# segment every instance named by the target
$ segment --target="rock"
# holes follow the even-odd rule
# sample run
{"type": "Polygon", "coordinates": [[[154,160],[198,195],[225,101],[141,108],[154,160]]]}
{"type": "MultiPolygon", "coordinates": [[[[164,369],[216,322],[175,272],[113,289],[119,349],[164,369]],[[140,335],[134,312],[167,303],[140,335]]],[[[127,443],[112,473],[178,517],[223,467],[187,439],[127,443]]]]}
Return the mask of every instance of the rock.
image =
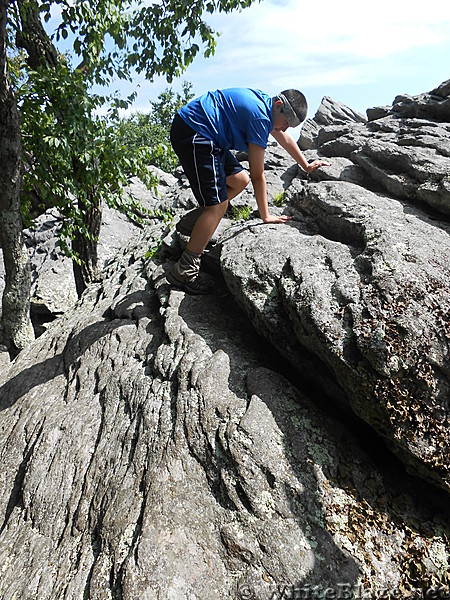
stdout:
{"type": "MultiPolygon", "coordinates": [[[[355,183],[363,187],[370,187],[372,185],[372,181],[363,168],[353,162],[349,159],[342,157],[334,157],[329,166],[325,166],[307,176],[300,168],[298,178],[316,181],[346,181],[351,183],[355,183]]],[[[309,162],[323,158],[316,150],[308,150],[303,152],[309,162]]]]}
{"type": "MultiPolygon", "coordinates": [[[[440,154],[438,150],[431,147],[421,148],[414,138],[412,144],[399,145],[398,139],[392,142],[385,139],[372,138],[367,140],[361,149],[356,150],[353,155],[355,160],[372,178],[378,182],[389,192],[395,196],[412,200],[418,203],[425,203],[441,213],[450,214],[450,156],[440,154]]],[[[447,142],[447,151],[450,150],[450,143],[447,142]]],[[[447,136],[450,132],[449,125],[447,136]]]]}
{"type": "Polygon", "coordinates": [[[393,113],[404,118],[421,118],[450,123],[450,80],[447,80],[435,89],[428,93],[417,95],[419,96],[398,95],[394,100],[392,109],[393,113]]]}
{"type": "Polygon", "coordinates": [[[3,345],[0,345],[0,377],[2,372],[6,371],[10,366],[10,359],[7,347],[3,345]]]}
{"type": "Polygon", "coordinates": [[[172,188],[177,181],[176,177],[163,171],[155,166],[151,166],[150,171],[157,181],[156,189],[150,189],[137,177],[130,178],[129,184],[124,190],[125,195],[140,202],[144,208],[151,210],[155,210],[155,207],[164,209],[164,204],[162,201],[169,189],[172,188]]]}
{"type": "Polygon", "coordinates": [[[359,150],[364,144],[369,134],[366,126],[359,124],[355,125],[337,125],[321,129],[316,141],[316,146],[322,156],[329,157],[343,157],[351,160],[352,153],[359,150]]]}
{"type": "Polygon", "coordinates": [[[297,143],[302,151],[307,150],[314,147],[315,140],[321,128],[319,124],[312,119],[306,119],[302,127],[299,138],[297,143]]]}
{"type": "Polygon", "coordinates": [[[306,212],[318,227],[320,235],[312,235],[307,224],[294,222],[280,231],[280,225],[248,227],[232,234],[223,244],[222,267],[228,287],[247,312],[257,330],[271,341],[300,373],[303,367],[298,361],[300,345],[327,365],[345,392],[352,410],[372,426],[391,443],[404,461],[413,469],[450,490],[449,455],[448,400],[450,396],[448,351],[450,300],[450,251],[447,225],[430,219],[402,203],[344,182],[324,182],[307,185],[295,200],[302,212],[306,212]]]}
{"type": "MultiPolygon", "coordinates": [[[[61,250],[57,232],[61,217],[55,208],[48,210],[36,219],[31,228],[24,230],[25,243],[29,251],[32,277],[31,296],[31,315],[36,334],[40,335],[49,323],[62,314],[78,300],[71,261],[61,250]]],[[[142,228],[124,215],[104,204],[102,215],[102,222],[98,248],[99,267],[103,268],[115,255],[118,250],[142,228]]],[[[153,209],[157,205],[157,196],[145,187],[137,178],[133,179],[126,193],[141,200],[144,208],[153,209]]],[[[169,175],[165,174],[160,180],[159,193],[163,194],[165,188],[177,180],[169,175]]],[[[4,268],[1,248],[0,250],[0,295],[4,292],[4,268]]]]}
{"type": "Polygon", "coordinates": [[[376,107],[367,110],[368,119],[370,121],[386,117],[392,115],[403,118],[420,119],[425,119],[433,121],[450,123],[450,80],[447,80],[432,91],[414,96],[403,94],[396,96],[391,107],[376,107]]]}
{"type": "Polygon", "coordinates": [[[251,206],[250,219],[225,218],[201,261],[217,288],[211,297],[192,297],[170,289],[163,275],[188,239],[180,224],[197,205],[181,171],[161,185],[159,196],[145,195],[138,180],[132,180],[129,193],[145,198],[148,209],[173,212],[171,226],[161,222],[125,231],[128,243],[112,234],[105,246],[128,244],[106,260],[103,280],[92,287],[13,362],[0,360],[0,449],[3,467],[0,477],[0,598],[17,598],[184,598],[365,597],[435,597],[448,595],[449,543],[449,285],[448,160],[450,156],[448,121],[443,118],[449,84],[445,82],[428,94],[399,100],[389,109],[373,109],[368,123],[344,111],[319,127],[313,148],[304,151],[309,160],[329,156],[331,165],[306,176],[277,145],[269,145],[265,157],[271,214],[291,214],[288,225],[262,225],[250,187],[233,204],[251,206]]]}
{"type": "Polygon", "coordinates": [[[32,280],[31,293],[31,317],[37,335],[41,334],[48,322],[61,315],[76,302],[77,298],[72,266],[72,262],[61,250],[57,233],[61,218],[56,209],[50,209],[36,219],[31,228],[24,231],[25,242],[29,251],[32,280]]]}
{"type": "Polygon", "coordinates": [[[398,97],[388,115],[385,111],[370,115],[374,119],[365,124],[359,123],[321,127],[314,144],[322,157],[344,157],[361,166],[372,181],[364,181],[364,186],[373,189],[383,189],[394,196],[411,201],[419,206],[425,204],[445,215],[450,214],[450,118],[443,108],[447,105],[448,83],[444,84],[432,92],[415,97],[398,97]]]}
{"type": "Polygon", "coordinates": [[[307,119],[303,125],[298,143],[301,150],[306,150],[310,148],[314,148],[316,144],[316,139],[323,127],[342,125],[349,123],[365,123],[367,120],[365,116],[353,110],[342,103],[333,100],[332,98],[325,96],[322,100],[316,113],[313,119],[307,119]]]}
{"type": "Polygon", "coordinates": [[[392,107],[390,106],[385,106],[383,107],[378,107],[368,108],[366,111],[368,121],[373,121],[390,115],[392,107]]]}
{"type": "Polygon", "coordinates": [[[78,304],[59,319],[0,376],[0,448],[2,463],[0,494],[0,558],[2,566],[1,598],[212,598],[258,598],[262,600],[312,589],[373,596],[400,591],[412,598],[420,598],[424,580],[437,587],[447,574],[448,522],[434,501],[412,499],[405,484],[400,491],[388,484],[343,424],[328,416],[283,376],[267,366],[271,361],[219,280],[214,296],[193,298],[167,288],[164,257],[145,260],[146,248],[155,248],[166,231],[162,224],[149,228],[122,250],[106,270],[102,283],[90,286],[78,304]]]}
{"type": "Polygon", "coordinates": [[[320,105],[315,115],[314,120],[321,126],[335,125],[340,123],[344,124],[350,122],[361,123],[365,123],[367,120],[365,116],[341,103],[336,101],[329,97],[325,96],[322,100],[320,105]]]}

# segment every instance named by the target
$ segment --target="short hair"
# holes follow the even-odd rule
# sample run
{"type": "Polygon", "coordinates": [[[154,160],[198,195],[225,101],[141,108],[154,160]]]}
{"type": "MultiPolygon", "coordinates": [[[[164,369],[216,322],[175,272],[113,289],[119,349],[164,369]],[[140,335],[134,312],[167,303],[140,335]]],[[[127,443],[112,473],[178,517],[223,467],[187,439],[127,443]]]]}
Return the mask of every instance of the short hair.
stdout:
{"type": "Polygon", "coordinates": [[[283,104],[283,111],[291,127],[296,127],[306,119],[307,113],[307,102],[303,93],[295,89],[288,89],[281,92],[277,97],[277,98],[281,100],[283,104]]]}

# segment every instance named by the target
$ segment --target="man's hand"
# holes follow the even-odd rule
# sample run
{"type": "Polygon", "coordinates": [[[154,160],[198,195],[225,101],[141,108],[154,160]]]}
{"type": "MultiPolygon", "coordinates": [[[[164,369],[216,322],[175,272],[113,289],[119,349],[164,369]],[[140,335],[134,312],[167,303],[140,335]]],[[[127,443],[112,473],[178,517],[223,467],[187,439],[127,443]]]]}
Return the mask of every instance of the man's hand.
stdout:
{"type": "Polygon", "coordinates": [[[267,224],[272,223],[284,223],[292,219],[292,216],[282,215],[276,216],[272,215],[268,215],[264,220],[263,218],[263,222],[267,224]]]}
{"type": "Polygon", "coordinates": [[[331,166],[331,163],[323,160],[314,160],[313,162],[309,163],[301,151],[298,145],[294,140],[292,136],[285,132],[273,130],[271,134],[274,138],[290,155],[300,166],[306,173],[310,173],[323,166],[331,166]]]}
{"type": "Polygon", "coordinates": [[[328,161],[320,160],[319,159],[307,164],[304,168],[304,169],[308,174],[323,166],[331,166],[331,163],[327,162],[328,161]]]}

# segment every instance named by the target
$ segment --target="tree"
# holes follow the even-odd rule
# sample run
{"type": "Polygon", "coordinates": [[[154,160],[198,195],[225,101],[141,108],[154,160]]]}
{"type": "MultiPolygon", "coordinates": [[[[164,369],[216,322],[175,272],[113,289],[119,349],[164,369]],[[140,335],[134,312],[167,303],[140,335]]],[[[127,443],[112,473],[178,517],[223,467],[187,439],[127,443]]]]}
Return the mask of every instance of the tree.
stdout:
{"type": "Polygon", "coordinates": [[[122,119],[119,126],[120,130],[118,134],[126,146],[135,152],[147,150],[150,164],[155,166],[168,173],[172,173],[178,165],[178,159],[170,144],[170,129],[173,118],[179,109],[193,98],[192,84],[183,81],[182,88],[182,93],[175,94],[172,89],[168,88],[159,95],[157,100],[151,102],[151,111],[144,113],[138,112],[127,118],[122,119]]]}
{"type": "MultiPolygon", "coordinates": [[[[21,149],[13,114],[17,109],[9,81],[6,55],[8,18],[18,48],[25,50],[28,70],[29,98],[33,97],[33,86],[42,91],[45,87],[46,107],[62,130],[72,103],[55,92],[64,84],[78,92],[74,97],[83,110],[73,115],[74,128],[65,128],[67,145],[70,149],[78,131],[77,117],[82,113],[88,136],[84,137],[85,150],[78,149],[70,158],[74,187],[79,193],[72,205],[77,208],[66,228],[67,238],[72,244],[73,258],[78,257],[78,266],[85,265],[85,272],[80,273],[79,294],[87,283],[95,277],[95,251],[101,219],[101,204],[105,188],[99,185],[103,174],[101,162],[106,154],[95,152],[99,139],[112,150],[107,122],[101,123],[94,112],[103,100],[91,94],[92,84],[108,84],[115,77],[131,80],[134,73],[144,73],[150,81],[155,75],[164,74],[169,82],[183,72],[202,48],[205,57],[210,56],[215,49],[215,34],[203,17],[216,11],[227,12],[249,6],[254,0],[161,0],[147,5],[133,0],[116,0],[113,4],[108,0],[58,0],[43,2],[36,0],[16,0],[15,4],[7,0],[1,0],[1,15],[2,65],[0,91],[5,97],[5,111],[10,105],[9,116],[11,127],[2,126],[0,145],[4,154],[9,146],[14,146],[15,166],[20,165],[21,149]],[[76,66],[59,54],[42,23],[42,18],[48,22],[55,7],[59,10],[61,20],[55,31],[56,41],[63,39],[72,43],[72,56],[77,57],[76,66]],[[90,256],[94,261],[89,265],[90,256]]],[[[17,204],[9,200],[17,195],[20,177],[17,172],[10,178],[5,171],[0,208],[14,212],[14,236],[8,236],[3,222],[7,215],[2,215],[2,244],[5,255],[17,256],[22,243],[20,217],[17,204]]],[[[17,326],[20,331],[14,343],[7,325],[14,320],[13,312],[28,313],[26,293],[21,292],[13,301],[21,307],[13,309],[11,302],[3,301],[4,340],[12,352],[16,352],[29,341],[29,326],[22,320],[17,326]]],[[[7,267],[7,289],[26,289],[27,266],[18,260],[15,270],[7,267]]],[[[116,98],[111,109],[113,113],[124,101],[116,98]]],[[[65,206],[68,194],[63,200],[61,195],[56,198],[65,206]]],[[[110,184],[114,169],[107,174],[110,184]]],[[[42,158],[35,156],[35,167],[42,158]]],[[[120,180],[112,183],[120,189],[120,180]]],[[[77,142],[84,138],[78,135],[77,142]]]]}
{"type": "Polygon", "coordinates": [[[21,144],[20,127],[15,95],[11,85],[6,52],[7,44],[7,11],[9,7],[9,0],[0,0],[0,166],[0,242],[3,252],[6,280],[2,301],[2,335],[10,353],[13,357],[34,338],[29,312],[30,304],[30,276],[27,251],[23,239],[19,197],[21,181],[20,173],[21,155],[21,144]]]}
{"type": "Polygon", "coordinates": [[[136,203],[123,196],[123,188],[131,174],[138,175],[151,186],[152,180],[148,170],[150,156],[147,148],[132,148],[121,139],[120,132],[114,122],[95,114],[96,109],[102,105],[102,98],[88,92],[83,74],[79,71],[72,72],[63,57],[55,67],[41,67],[38,71],[29,71],[27,83],[20,89],[23,141],[29,158],[27,167],[24,171],[24,191],[36,191],[44,206],[56,205],[61,217],[59,232],[61,247],[73,261],[76,289],[80,297],[88,284],[98,279],[97,254],[97,243],[100,232],[103,200],[110,206],[128,213],[132,213],[136,203]]]}

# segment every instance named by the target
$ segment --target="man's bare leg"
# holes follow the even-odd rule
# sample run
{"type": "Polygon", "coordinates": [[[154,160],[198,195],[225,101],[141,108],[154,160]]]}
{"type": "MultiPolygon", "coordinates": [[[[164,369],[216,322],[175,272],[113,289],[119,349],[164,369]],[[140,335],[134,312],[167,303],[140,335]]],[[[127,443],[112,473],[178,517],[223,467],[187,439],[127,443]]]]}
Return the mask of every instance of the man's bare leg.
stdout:
{"type": "MultiPolygon", "coordinates": [[[[190,293],[199,294],[211,293],[213,291],[209,286],[202,283],[201,279],[197,277],[200,267],[202,254],[225,213],[228,206],[228,199],[223,202],[216,205],[205,207],[204,211],[197,220],[194,226],[186,249],[179,260],[172,268],[167,276],[169,282],[190,293]]],[[[229,195],[229,199],[236,197],[246,186],[249,180],[247,173],[243,171],[234,175],[227,177],[227,191],[229,195]]]]}
{"type": "Polygon", "coordinates": [[[226,181],[227,193],[229,201],[241,193],[249,183],[249,177],[246,171],[241,171],[238,173],[227,177],[226,181]]]}
{"type": "Polygon", "coordinates": [[[220,204],[207,207],[197,220],[190,237],[187,248],[190,252],[200,255],[202,254],[217,227],[226,211],[228,204],[228,200],[220,204]]]}
{"type": "MultiPolygon", "coordinates": [[[[248,183],[249,177],[245,171],[242,171],[234,175],[227,177],[226,183],[228,199],[232,199],[241,193],[248,183]]],[[[205,210],[204,206],[190,211],[181,219],[177,225],[177,228],[182,234],[190,236],[197,221],[204,212],[205,210]]]]}
{"type": "Polygon", "coordinates": [[[228,206],[228,202],[242,192],[250,180],[245,170],[226,178],[226,182],[227,186],[228,200],[220,204],[207,207],[197,220],[190,237],[187,247],[188,251],[198,254],[202,254],[225,213],[228,206]]]}

